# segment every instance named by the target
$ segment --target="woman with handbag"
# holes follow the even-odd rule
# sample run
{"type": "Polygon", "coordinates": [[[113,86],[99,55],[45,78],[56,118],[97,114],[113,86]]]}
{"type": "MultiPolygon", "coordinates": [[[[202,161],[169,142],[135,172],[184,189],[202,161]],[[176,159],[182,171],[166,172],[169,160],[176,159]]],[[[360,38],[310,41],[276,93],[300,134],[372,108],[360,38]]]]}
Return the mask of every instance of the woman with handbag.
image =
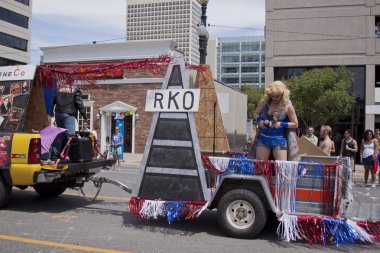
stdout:
{"type": "Polygon", "coordinates": [[[298,120],[293,106],[289,99],[290,92],[282,81],[275,81],[268,86],[265,90],[265,95],[258,106],[254,114],[259,125],[260,131],[258,135],[258,141],[256,147],[256,159],[261,160],[268,160],[272,153],[275,160],[288,160],[288,140],[286,136],[287,132],[286,129],[296,129],[298,126],[298,120]]]}

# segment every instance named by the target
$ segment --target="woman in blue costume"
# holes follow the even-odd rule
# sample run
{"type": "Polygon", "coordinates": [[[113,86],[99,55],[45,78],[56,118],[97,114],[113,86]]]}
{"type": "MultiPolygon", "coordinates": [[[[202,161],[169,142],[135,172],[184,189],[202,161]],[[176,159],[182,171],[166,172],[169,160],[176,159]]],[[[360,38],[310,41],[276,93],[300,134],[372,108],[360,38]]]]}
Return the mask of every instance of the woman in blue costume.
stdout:
{"type": "Polygon", "coordinates": [[[294,108],[289,99],[290,92],[282,81],[275,81],[265,88],[265,95],[255,111],[255,116],[259,124],[260,131],[259,132],[256,153],[256,159],[261,160],[268,160],[272,152],[275,160],[287,160],[287,149],[286,128],[291,128],[296,129],[298,126],[298,120],[294,108]]]}

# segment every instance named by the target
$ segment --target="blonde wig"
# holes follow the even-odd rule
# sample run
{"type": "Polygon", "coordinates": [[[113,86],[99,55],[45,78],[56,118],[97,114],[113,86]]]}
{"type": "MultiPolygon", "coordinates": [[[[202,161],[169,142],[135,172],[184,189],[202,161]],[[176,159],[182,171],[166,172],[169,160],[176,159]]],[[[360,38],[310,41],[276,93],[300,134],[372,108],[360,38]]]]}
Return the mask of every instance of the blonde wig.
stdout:
{"type": "Polygon", "coordinates": [[[285,84],[281,81],[274,81],[265,88],[265,95],[262,101],[266,103],[269,103],[271,99],[271,96],[276,96],[281,95],[282,97],[280,104],[281,105],[287,110],[290,98],[290,92],[287,88],[285,84]]]}

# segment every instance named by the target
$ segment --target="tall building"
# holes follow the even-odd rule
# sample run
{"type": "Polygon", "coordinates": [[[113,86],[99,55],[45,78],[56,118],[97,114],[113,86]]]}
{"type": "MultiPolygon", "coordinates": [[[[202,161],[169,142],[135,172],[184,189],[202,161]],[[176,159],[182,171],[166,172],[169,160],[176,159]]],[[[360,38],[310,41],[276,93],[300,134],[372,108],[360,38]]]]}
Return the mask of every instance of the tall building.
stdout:
{"type": "Polygon", "coordinates": [[[234,87],[239,87],[242,85],[256,85],[261,86],[265,84],[265,41],[263,36],[246,36],[242,37],[224,37],[218,39],[217,71],[217,79],[229,86],[234,87]]]}
{"type": "Polygon", "coordinates": [[[201,21],[201,5],[195,0],[127,0],[127,29],[126,33],[127,41],[140,41],[155,40],[170,39],[178,43],[178,50],[183,52],[185,61],[192,64],[199,64],[199,38],[197,30],[197,26],[201,21]]]}
{"type": "Polygon", "coordinates": [[[353,85],[352,87],[357,96],[357,105],[353,108],[351,119],[341,123],[342,129],[338,130],[342,133],[345,128],[352,128],[355,138],[359,139],[365,129],[373,129],[380,126],[380,39],[375,36],[375,25],[380,24],[380,0],[359,0],[325,0],[313,1],[275,0],[266,0],[266,74],[267,82],[283,78],[289,78],[293,75],[300,75],[305,71],[312,68],[344,66],[354,74],[353,85]]]}
{"type": "Polygon", "coordinates": [[[27,64],[30,60],[30,51],[31,29],[32,5],[32,0],[1,0],[0,3],[0,66],[14,65],[19,64],[27,64]]]}

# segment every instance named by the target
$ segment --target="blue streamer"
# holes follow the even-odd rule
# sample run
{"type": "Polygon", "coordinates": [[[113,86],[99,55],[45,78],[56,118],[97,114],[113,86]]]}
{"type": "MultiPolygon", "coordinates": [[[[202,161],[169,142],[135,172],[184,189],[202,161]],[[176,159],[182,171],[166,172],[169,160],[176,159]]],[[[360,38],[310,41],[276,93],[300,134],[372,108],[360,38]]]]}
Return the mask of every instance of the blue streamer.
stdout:
{"type": "Polygon", "coordinates": [[[167,220],[170,225],[175,219],[179,220],[181,211],[183,207],[186,203],[184,202],[170,201],[168,201],[164,203],[164,208],[166,215],[167,220]]]}
{"type": "Polygon", "coordinates": [[[327,227],[336,245],[351,244],[355,243],[356,241],[360,240],[357,232],[348,225],[346,221],[342,220],[326,219],[322,219],[322,223],[327,227]]]}
{"type": "Polygon", "coordinates": [[[253,168],[253,163],[251,159],[243,158],[231,158],[228,165],[227,169],[225,172],[225,174],[238,174],[249,175],[253,175],[255,174],[253,168]]]}

